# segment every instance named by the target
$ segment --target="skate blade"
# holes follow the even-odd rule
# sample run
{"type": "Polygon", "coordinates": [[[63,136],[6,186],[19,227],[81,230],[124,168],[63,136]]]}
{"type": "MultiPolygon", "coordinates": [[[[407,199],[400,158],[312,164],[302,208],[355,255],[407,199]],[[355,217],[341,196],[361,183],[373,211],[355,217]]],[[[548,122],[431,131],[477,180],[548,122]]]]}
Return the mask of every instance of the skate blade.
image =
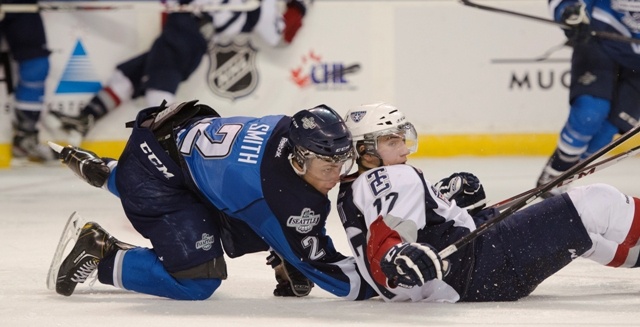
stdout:
{"type": "Polygon", "coordinates": [[[47,280],[47,288],[51,290],[55,290],[57,276],[62,259],[68,244],[72,241],[76,242],[80,233],[85,223],[83,218],[76,212],[73,212],[67,221],[54,254],[48,273],[47,280]]]}

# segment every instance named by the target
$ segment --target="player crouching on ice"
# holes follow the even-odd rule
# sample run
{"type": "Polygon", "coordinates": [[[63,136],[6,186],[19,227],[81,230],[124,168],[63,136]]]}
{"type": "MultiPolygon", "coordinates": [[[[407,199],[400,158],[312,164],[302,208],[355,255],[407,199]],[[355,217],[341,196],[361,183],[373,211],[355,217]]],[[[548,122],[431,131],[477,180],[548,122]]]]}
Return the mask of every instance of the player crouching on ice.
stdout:
{"type": "Polygon", "coordinates": [[[440,302],[475,301],[514,301],[531,294],[540,283],[580,256],[612,267],[634,267],[638,265],[638,234],[634,229],[640,222],[640,199],[628,196],[605,184],[595,184],[576,188],[518,211],[501,221],[445,259],[440,258],[439,252],[475,229],[474,214],[478,224],[496,213],[491,209],[484,209],[485,193],[477,177],[469,173],[456,173],[433,185],[425,179],[421,171],[407,164],[407,156],[416,150],[417,139],[414,127],[396,107],[383,103],[373,103],[348,111],[345,121],[351,132],[358,155],[358,172],[341,183],[337,206],[359,268],[370,285],[387,301],[436,301],[440,302]]]}
{"type": "Polygon", "coordinates": [[[350,169],[355,156],[350,135],[341,117],[332,109],[324,105],[299,111],[292,116],[276,115],[261,117],[221,117],[210,107],[191,101],[174,105],[148,108],[139,113],[126,147],[118,161],[101,158],[90,152],[71,147],[57,147],[63,161],[77,174],[92,185],[105,188],[119,196],[125,213],[135,229],[152,243],[154,249],[131,247],[116,240],[95,223],[88,223],[80,230],[76,244],[61,265],[53,263],[49,278],[59,294],[70,296],[78,283],[84,282],[89,274],[97,269],[98,280],[102,283],[142,293],[182,300],[203,300],[209,298],[227,276],[224,254],[232,258],[254,252],[272,250],[269,261],[274,269],[278,283],[274,296],[306,296],[315,284],[333,294],[350,299],[365,299],[376,294],[358,274],[354,259],[338,253],[324,227],[331,205],[327,194],[350,169]]]}

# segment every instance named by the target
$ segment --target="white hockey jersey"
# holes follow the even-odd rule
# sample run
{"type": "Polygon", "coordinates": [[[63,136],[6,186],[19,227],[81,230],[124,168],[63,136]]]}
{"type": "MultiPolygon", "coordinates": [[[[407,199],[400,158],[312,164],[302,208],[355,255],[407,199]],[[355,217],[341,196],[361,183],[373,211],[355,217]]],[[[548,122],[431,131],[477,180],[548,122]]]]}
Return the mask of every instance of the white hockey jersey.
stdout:
{"type": "Polygon", "coordinates": [[[338,201],[338,210],[360,272],[370,285],[387,301],[422,301],[457,302],[464,291],[474,260],[472,244],[465,247],[448,258],[451,268],[443,280],[431,280],[420,287],[406,288],[391,288],[379,268],[370,258],[375,252],[376,257],[385,255],[378,250],[387,251],[380,246],[386,243],[411,242],[428,243],[440,251],[476,228],[475,223],[467,211],[450,202],[431,185],[416,168],[408,165],[394,165],[369,170],[354,180],[346,181],[341,184],[338,201]]]}

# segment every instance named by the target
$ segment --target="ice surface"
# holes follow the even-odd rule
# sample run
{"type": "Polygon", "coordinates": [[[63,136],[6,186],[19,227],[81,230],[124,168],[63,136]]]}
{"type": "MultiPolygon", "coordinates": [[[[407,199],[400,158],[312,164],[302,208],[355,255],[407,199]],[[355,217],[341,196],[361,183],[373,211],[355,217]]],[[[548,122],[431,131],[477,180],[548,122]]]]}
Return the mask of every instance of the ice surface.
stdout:
{"type": "MultiPolygon", "coordinates": [[[[517,302],[440,304],[428,303],[385,303],[379,300],[348,302],[315,287],[307,298],[277,298],[271,295],[276,282],[270,267],[265,265],[266,253],[253,254],[228,261],[229,277],[209,300],[198,302],[181,302],[135,293],[96,283],[92,288],[87,283],[79,285],[71,297],[60,296],[46,288],[45,280],[50,261],[66,219],[75,210],[88,220],[95,220],[122,241],[149,246],[130,226],[117,199],[105,191],[91,187],[79,179],[65,166],[24,166],[0,170],[0,326],[143,326],[348,326],[547,326],[551,325],[574,326],[640,326],[640,271],[604,267],[580,258],[546,281],[529,297],[517,302]]],[[[470,171],[479,176],[484,185],[490,202],[495,202],[531,188],[545,160],[541,157],[414,159],[412,163],[422,169],[429,180],[436,181],[454,171],[470,171]]],[[[577,182],[582,183],[606,182],[631,195],[640,195],[639,175],[640,159],[632,158],[577,182]]],[[[344,233],[334,210],[328,224],[328,231],[339,250],[345,254],[349,252],[344,233]]],[[[329,195],[335,200],[335,190],[329,195]]]]}

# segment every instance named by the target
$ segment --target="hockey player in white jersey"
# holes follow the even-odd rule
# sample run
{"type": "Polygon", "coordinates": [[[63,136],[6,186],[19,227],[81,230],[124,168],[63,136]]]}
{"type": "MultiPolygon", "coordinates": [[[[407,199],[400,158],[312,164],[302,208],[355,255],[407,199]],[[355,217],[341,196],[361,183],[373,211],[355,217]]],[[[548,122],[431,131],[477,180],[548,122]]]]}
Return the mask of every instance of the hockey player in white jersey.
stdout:
{"type": "Polygon", "coordinates": [[[435,184],[426,180],[419,169],[406,164],[408,155],[415,151],[417,145],[415,129],[402,112],[387,103],[373,103],[350,110],[345,119],[350,130],[358,153],[358,172],[341,183],[338,199],[338,210],[360,271],[371,286],[387,301],[436,301],[440,302],[475,301],[513,301],[529,295],[540,283],[580,256],[611,267],[636,267],[638,263],[638,227],[640,223],[640,199],[623,194],[609,185],[597,184],[579,187],[516,212],[443,260],[437,253],[471,232],[481,223],[495,214],[495,209],[484,209],[485,197],[484,190],[477,177],[469,173],[456,173],[435,184]]]}
{"type": "MultiPolygon", "coordinates": [[[[280,10],[277,0],[260,0],[260,7],[252,11],[240,12],[221,10],[209,12],[178,12],[168,14],[161,33],[148,51],[119,64],[104,86],[81,111],[77,117],[52,110],[50,126],[59,126],[71,134],[75,144],[87,134],[97,121],[118,107],[124,102],[144,95],[148,107],[157,106],[164,101],[173,104],[180,83],[188,79],[200,64],[209,47],[215,47],[220,41],[226,42],[241,34],[255,33],[268,45],[275,46],[290,44],[301,27],[307,8],[304,0],[287,0],[284,14],[280,10]]],[[[190,4],[196,7],[209,5],[230,6],[242,4],[243,0],[179,0],[180,4],[190,4]]]]}

